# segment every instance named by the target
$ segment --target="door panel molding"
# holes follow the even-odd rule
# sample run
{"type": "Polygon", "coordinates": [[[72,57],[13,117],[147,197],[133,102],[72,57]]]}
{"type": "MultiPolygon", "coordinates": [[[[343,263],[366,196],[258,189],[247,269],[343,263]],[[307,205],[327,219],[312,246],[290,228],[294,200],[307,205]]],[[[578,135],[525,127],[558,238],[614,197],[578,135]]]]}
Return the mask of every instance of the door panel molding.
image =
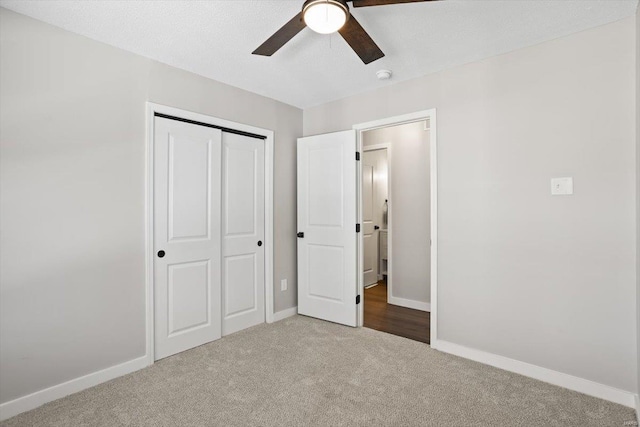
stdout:
{"type": "MultiPolygon", "coordinates": [[[[182,150],[184,144],[176,143],[174,135],[170,135],[168,147],[169,171],[169,181],[168,195],[169,199],[168,222],[168,241],[185,241],[211,238],[211,225],[210,221],[211,201],[209,197],[202,203],[191,195],[191,199],[178,196],[176,201],[176,194],[184,194],[184,187],[188,187],[190,183],[178,181],[175,177],[189,174],[192,179],[198,174],[206,173],[208,175],[199,177],[207,181],[207,195],[212,191],[209,187],[211,179],[210,173],[211,169],[211,147],[209,143],[199,148],[199,152],[191,153],[182,150]],[[180,226],[180,219],[186,216],[191,216],[191,224],[195,220],[199,222],[200,230],[179,230],[185,226],[180,226]],[[176,165],[188,164],[190,168],[175,172],[176,165]],[[184,156],[188,157],[181,162],[175,158],[184,156]]],[[[204,145],[197,141],[189,141],[189,145],[193,146],[204,145]]]]}
{"type": "MultiPolygon", "coordinates": [[[[225,272],[225,282],[229,283],[232,278],[230,273],[238,271],[241,273],[249,273],[253,278],[255,284],[257,266],[256,265],[257,261],[255,253],[249,253],[247,254],[239,254],[226,256],[224,260],[224,264],[223,268],[225,272]],[[238,269],[231,266],[231,264],[240,263],[246,261],[240,266],[244,268],[238,269]]],[[[251,305],[239,306],[238,302],[232,301],[234,296],[229,292],[224,293],[223,315],[226,319],[241,315],[257,309],[256,304],[256,297],[255,290],[252,290],[251,294],[251,305]]]]}
{"type": "MultiPolygon", "coordinates": [[[[169,338],[199,328],[210,325],[212,320],[210,315],[211,297],[211,288],[212,284],[210,280],[207,280],[207,286],[204,290],[204,297],[197,301],[205,306],[203,310],[205,314],[204,319],[185,325],[176,325],[174,312],[180,307],[175,307],[175,298],[169,298],[168,323],[168,327],[167,334],[169,338]]],[[[204,267],[204,273],[207,278],[211,271],[211,260],[200,260],[181,263],[168,264],[168,288],[167,290],[170,295],[176,293],[176,276],[179,270],[191,269],[199,267],[204,267]]],[[[197,312],[191,311],[192,315],[197,315],[197,312]]]]}

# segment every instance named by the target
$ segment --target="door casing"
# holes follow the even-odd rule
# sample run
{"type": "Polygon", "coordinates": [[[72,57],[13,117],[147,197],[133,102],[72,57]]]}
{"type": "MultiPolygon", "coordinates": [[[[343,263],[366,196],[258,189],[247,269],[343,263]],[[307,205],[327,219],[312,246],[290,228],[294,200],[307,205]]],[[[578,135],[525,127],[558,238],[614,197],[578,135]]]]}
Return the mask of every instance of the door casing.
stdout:
{"type": "MultiPolygon", "coordinates": [[[[433,343],[437,342],[437,249],[438,245],[437,226],[437,147],[436,108],[412,113],[353,125],[352,129],[356,130],[356,147],[358,152],[363,152],[362,137],[363,132],[367,131],[425,120],[429,120],[430,128],[430,205],[431,219],[430,226],[431,244],[430,248],[431,270],[431,284],[430,341],[433,343]]],[[[363,239],[361,232],[357,241],[357,249],[358,293],[361,297],[361,302],[358,308],[358,327],[363,326],[364,316],[364,279],[363,268],[364,262],[363,239]]],[[[362,224],[362,164],[358,161],[357,168],[357,196],[358,222],[362,224]]],[[[389,249],[391,245],[391,235],[389,235],[389,249]]],[[[391,229],[391,216],[388,225],[391,229]]],[[[391,252],[388,257],[391,258],[391,252]]]]}
{"type": "Polygon", "coordinates": [[[152,365],[155,359],[154,350],[154,245],[154,210],[154,181],[153,159],[154,151],[154,117],[156,113],[213,125],[221,127],[258,135],[265,137],[265,173],[264,177],[265,193],[265,234],[264,238],[265,254],[265,317],[267,323],[272,323],[274,319],[274,298],[273,275],[274,269],[273,242],[273,183],[274,161],[274,131],[255,127],[155,103],[146,102],[146,122],[145,183],[145,306],[145,333],[146,337],[145,350],[145,357],[148,365],[152,365]]]}

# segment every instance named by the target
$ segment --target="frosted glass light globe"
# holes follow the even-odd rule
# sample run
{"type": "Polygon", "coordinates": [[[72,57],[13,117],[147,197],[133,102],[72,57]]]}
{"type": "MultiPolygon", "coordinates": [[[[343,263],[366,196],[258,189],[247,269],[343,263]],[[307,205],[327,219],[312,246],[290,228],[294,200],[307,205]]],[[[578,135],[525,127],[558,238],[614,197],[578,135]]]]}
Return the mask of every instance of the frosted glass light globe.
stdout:
{"type": "Polygon", "coordinates": [[[321,34],[330,34],[336,32],[343,27],[347,20],[348,16],[348,8],[342,3],[335,0],[318,0],[310,2],[304,6],[303,13],[305,24],[314,31],[321,34]]]}

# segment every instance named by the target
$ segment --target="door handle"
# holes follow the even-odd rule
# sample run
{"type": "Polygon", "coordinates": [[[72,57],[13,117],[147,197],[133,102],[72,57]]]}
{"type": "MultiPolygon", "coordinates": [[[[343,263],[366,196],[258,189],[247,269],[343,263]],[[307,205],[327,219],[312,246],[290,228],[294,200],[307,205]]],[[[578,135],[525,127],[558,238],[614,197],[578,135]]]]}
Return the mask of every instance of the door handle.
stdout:
{"type": "Polygon", "coordinates": [[[163,258],[165,255],[165,251],[163,250],[159,250],[157,254],[159,258],[163,258]]]}
{"type": "Polygon", "coordinates": [[[381,228],[379,226],[375,225],[374,228],[374,230],[378,230],[381,228]]]}
{"type": "Polygon", "coordinates": [[[298,238],[304,238],[304,232],[298,232],[297,235],[298,238]]]}
{"type": "Polygon", "coordinates": [[[262,241],[258,241],[257,244],[259,247],[262,246],[262,241]]]}

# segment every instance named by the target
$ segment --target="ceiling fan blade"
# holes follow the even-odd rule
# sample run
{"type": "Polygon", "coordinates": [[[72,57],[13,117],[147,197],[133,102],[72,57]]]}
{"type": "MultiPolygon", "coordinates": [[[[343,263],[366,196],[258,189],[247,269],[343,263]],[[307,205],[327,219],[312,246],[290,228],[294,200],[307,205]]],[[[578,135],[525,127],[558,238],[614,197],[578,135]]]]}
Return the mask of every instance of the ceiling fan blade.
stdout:
{"type": "Polygon", "coordinates": [[[366,7],[371,6],[388,5],[406,3],[416,2],[433,1],[439,1],[437,0],[352,0],[353,7],[366,7]]]}
{"type": "Polygon", "coordinates": [[[344,26],[339,31],[340,34],[366,65],[385,56],[381,50],[356,19],[351,15],[344,26]]]}
{"type": "Polygon", "coordinates": [[[302,12],[301,12],[295,16],[275,33],[253,52],[252,54],[264,56],[271,56],[302,30],[307,26],[304,21],[302,12]]]}

